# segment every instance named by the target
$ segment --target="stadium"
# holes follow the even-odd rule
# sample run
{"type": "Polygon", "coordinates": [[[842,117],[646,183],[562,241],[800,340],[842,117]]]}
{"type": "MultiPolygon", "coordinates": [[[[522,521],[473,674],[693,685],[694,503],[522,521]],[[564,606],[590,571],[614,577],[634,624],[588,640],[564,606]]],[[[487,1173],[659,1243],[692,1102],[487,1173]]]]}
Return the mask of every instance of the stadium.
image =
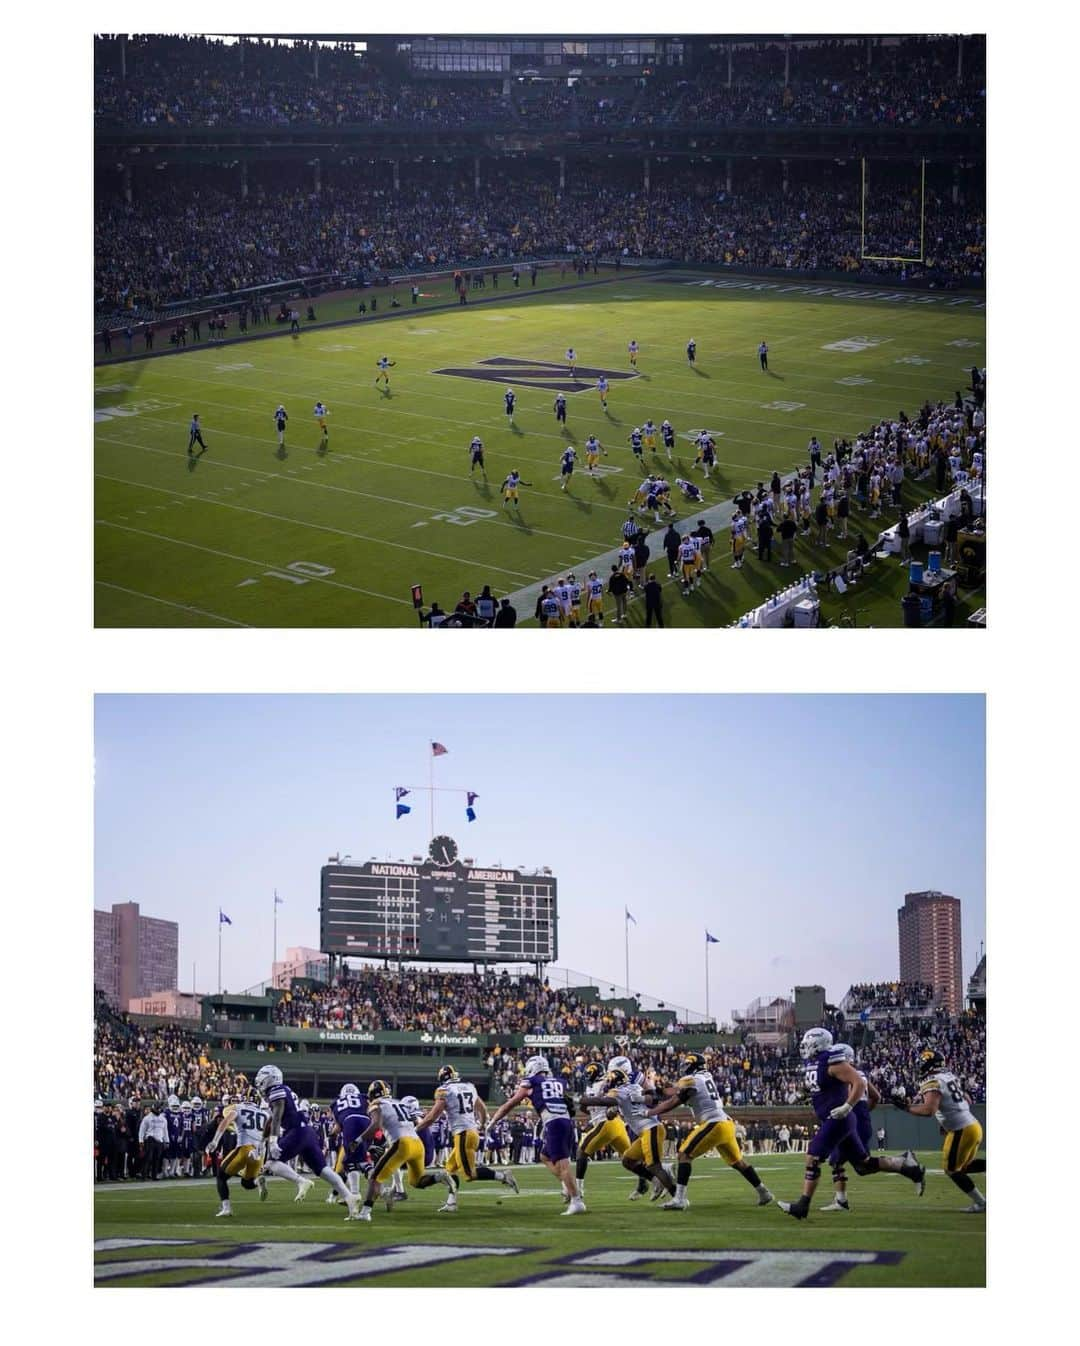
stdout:
{"type": "Polygon", "coordinates": [[[95,623],[100,627],[612,627],[984,626],[986,612],[985,39],[978,35],[182,35],[107,35],[94,41],[95,623]]]}
{"type": "MultiPolygon", "coordinates": [[[[893,859],[828,884],[835,931],[813,946],[794,913],[815,910],[816,881],[800,862],[777,870],[765,890],[801,874],[790,897],[771,895],[766,925],[703,865],[692,841],[684,868],[665,861],[641,879],[641,860],[605,856],[618,809],[597,825],[592,859],[539,830],[553,784],[537,769],[519,831],[499,820],[498,791],[466,792],[499,837],[535,837],[535,853],[560,862],[511,865],[443,830],[457,791],[436,784],[377,790],[391,835],[431,840],[363,861],[336,852],[319,865],[302,858],[300,891],[253,893],[251,863],[224,871],[211,837],[176,861],[175,893],[157,860],[188,783],[169,768],[139,803],[121,780],[138,760],[161,763],[171,733],[191,744],[215,713],[207,697],[99,711],[98,759],[108,796],[99,807],[98,844],[103,867],[94,919],[94,1279],[96,1286],[805,1287],[954,1287],[986,1284],[986,956],[963,954],[961,898],[935,890],[900,893],[893,859]],[[138,822],[160,893],[149,913],[104,895],[137,882],[130,829],[138,822]],[[206,959],[213,925],[217,990],[180,991],[178,947],[206,959]],[[790,989],[760,994],[722,1016],[716,1000],[776,981],[791,943],[802,947],[790,989]],[[272,926],[273,960],[267,979],[232,992],[229,968],[265,966],[272,926]],[[672,997],[636,990],[652,975],[676,988],[672,997]],[[305,943],[279,951],[278,920],[305,943]],[[217,900],[190,889],[197,873],[217,900]],[[582,950],[598,971],[570,966],[582,950]],[[703,899],[682,895],[696,877],[703,899]]],[[[230,850],[246,806],[260,816],[277,786],[259,758],[257,798],[242,806],[233,781],[198,802],[230,850]]],[[[977,802],[954,812],[953,840],[934,853],[956,877],[979,876],[977,802]],[[953,870],[951,846],[972,852],[953,870]]],[[[979,716],[940,697],[953,728],[921,719],[947,752],[970,740],[979,716]]],[[[761,727],[778,709],[716,696],[708,713],[761,727]]],[[[852,803],[848,825],[878,831],[883,804],[852,803]]],[[[196,771],[215,760],[222,732],[206,727],[196,771]]],[[[266,716],[253,698],[226,711],[261,728],[266,716]]],[[[432,763],[459,758],[458,739],[430,745],[432,763]]],[[[293,774],[296,791],[326,777],[324,763],[293,774]]],[[[283,854],[295,824],[284,818],[269,848],[283,854]]],[[[885,720],[903,712],[874,705],[885,747],[893,743],[885,720]]],[[[912,805],[912,829],[936,814],[930,801],[912,805]]],[[[397,710],[364,705],[358,711],[397,723],[397,710]]],[[[911,780],[934,780],[924,763],[911,780]]]]}

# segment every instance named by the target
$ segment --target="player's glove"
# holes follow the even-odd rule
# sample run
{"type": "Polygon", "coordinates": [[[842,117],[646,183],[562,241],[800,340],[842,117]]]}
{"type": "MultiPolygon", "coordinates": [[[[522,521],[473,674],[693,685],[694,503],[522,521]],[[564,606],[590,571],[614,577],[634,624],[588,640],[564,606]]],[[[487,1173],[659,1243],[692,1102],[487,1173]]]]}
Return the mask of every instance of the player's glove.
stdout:
{"type": "Polygon", "coordinates": [[[909,1107],[909,1101],[904,1092],[898,1089],[892,1091],[890,1095],[890,1100],[893,1106],[902,1111],[907,1111],[909,1107]]]}
{"type": "Polygon", "coordinates": [[[280,1159],[281,1152],[280,1147],[276,1140],[271,1139],[268,1144],[267,1151],[268,1156],[271,1161],[276,1161],[280,1159]]]}
{"type": "Polygon", "coordinates": [[[851,1105],[847,1102],[844,1103],[831,1110],[829,1114],[830,1118],[837,1120],[841,1119],[847,1116],[852,1110],[851,1105]]]}
{"type": "Polygon", "coordinates": [[[619,1115],[619,1110],[615,1107],[609,1107],[605,1113],[606,1120],[615,1121],[619,1115]]]}
{"type": "Polygon", "coordinates": [[[211,1162],[214,1152],[214,1147],[208,1146],[205,1150],[205,1155],[207,1162],[211,1162]]]}

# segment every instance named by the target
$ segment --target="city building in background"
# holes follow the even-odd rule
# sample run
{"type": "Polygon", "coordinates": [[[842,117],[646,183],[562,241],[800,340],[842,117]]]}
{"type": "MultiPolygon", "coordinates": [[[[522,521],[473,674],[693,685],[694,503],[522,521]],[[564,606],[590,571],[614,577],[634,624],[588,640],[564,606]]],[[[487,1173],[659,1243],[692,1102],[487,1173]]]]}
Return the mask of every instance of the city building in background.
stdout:
{"type": "Polygon", "coordinates": [[[127,1008],[132,1000],[177,989],[178,983],[178,960],[179,928],[176,922],[141,915],[138,902],[113,904],[111,911],[94,910],[94,985],[105,994],[109,1003],[119,1009],[127,1008]]]}
{"type": "Polygon", "coordinates": [[[926,983],[933,987],[936,999],[952,1014],[960,1014],[964,1004],[961,938],[961,904],[959,899],[934,891],[905,894],[904,904],[898,911],[899,958],[901,983],[926,983]]]}
{"type": "Polygon", "coordinates": [[[273,963],[272,968],[271,986],[280,989],[290,989],[294,977],[324,982],[328,980],[329,959],[328,955],[317,950],[306,947],[293,947],[286,950],[284,959],[273,963]]]}
{"type": "Polygon", "coordinates": [[[171,989],[157,992],[134,998],[128,1002],[126,1008],[128,1013],[142,1016],[177,1019],[199,1020],[201,1016],[202,997],[196,994],[171,989]]]}

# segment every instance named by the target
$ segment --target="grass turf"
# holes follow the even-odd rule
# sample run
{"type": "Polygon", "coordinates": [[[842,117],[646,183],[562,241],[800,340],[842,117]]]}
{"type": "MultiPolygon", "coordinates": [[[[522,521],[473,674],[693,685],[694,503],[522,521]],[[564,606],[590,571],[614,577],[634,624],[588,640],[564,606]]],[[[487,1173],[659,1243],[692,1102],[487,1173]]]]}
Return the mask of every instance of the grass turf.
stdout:
{"type": "MultiPolygon", "coordinates": [[[[725,503],[738,489],[803,462],[808,438],[852,437],[880,417],[915,411],[925,398],[951,400],[972,363],[984,363],[985,318],[981,307],[813,295],[703,288],[687,280],[609,275],[607,283],[559,286],[552,272],[537,289],[500,286],[498,302],[441,309],[407,305],[392,319],[195,349],[161,358],[98,365],[95,372],[96,621],[99,626],[407,626],[415,623],[410,584],[450,609],[464,590],[515,594],[520,620],[531,620],[536,584],[573,568],[580,577],[619,541],[627,502],[640,477],[626,438],[648,416],[671,419],[679,437],[674,464],[658,457],[645,467],[696,480],[709,507],[725,503]],[[606,415],[590,382],[568,397],[568,426],[562,434],[552,415],[553,391],[513,381],[519,399],[513,428],[503,415],[503,383],[433,373],[495,357],[559,362],[571,343],[587,366],[629,373],[625,345],[632,336],[641,346],[637,379],[613,382],[606,415]],[[719,466],[708,483],[694,468],[689,432],[704,427],[717,436],[719,466]],[[588,479],[580,451],[593,431],[608,451],[601,478],[588,479]],[[504,509],[498,485],[512,467],[526,479],[519,511],[504,509]],[[192,464],[186,457],[188,419],[199,410],[209,451],[192,464]],[[488,480],[470,476],[467,446],[474,433],[486,442],[488,480]],[[568,441],[580,452],[570,491],[559,491],[559,458],[568,441]],[[321,398],[330,408],[329,452],[321,454],[311,408],[321,398]],[[375,387],[375,360],[384,353],[396,361],[389,396],[375,387]],[[279,454],[272,413],[280,401],[291,413],[285,454],[279,454]],[[760,372],[755,349],[763,337],[769,342],[771,370],[760,372]],[[698,342],[698,365],[689,367],[683,350],[690,336],[698,342]]],[[[797,542],[795,570],[748,559],[741,573],[729,569],[726,534],[719,531],[713,566],[701,589],[687,599],[665,585],[668,626],[713,626],[727,624],[799,573],[842,561],[847,544],[797,542]]],[[[900,578],[864,586],[857,601],[859,625],[900,625],[900,578]]],[[[353,296],[317,304],[320,319],[356,311],[353,296]]],[[[855,512],[850,527],[872,537],[896,515],[870,520],[855,512]]],[[[906,506],[931,494],[928,481],[905,484],[906,506]]],[[[674,493],[680,523],[701,516],[674,493]]],[[[644,619],[633,603],[629,625],[644,619]]]]}
{"type": "MultiPolygon", "coordinates": [[[[715,1157],[697,1161],[689,1191],[692,1206],[686,1212],[665,1212],[645,1199],[627,1203],[635,1181],[613,1160],[591,1165],[586,1180],[587,1214],[564,1218],[556,1181],[538,1164],[514,1170],[522,1192],[516,1197],[496,1183],[477,1183],[462,1189],[457,1214],[438,1214],[443,1188],[414,1192],[390,1214],[377,1202],[372,1224],[345,1223],[343,1209],[325,1204],[326,1186],[318,1181],[303,1204],[294,1203],[290,1185],[273,1179],[266,1203],[232,1183],[233,1219],[216,1219],[217,1199],[212,1181],[100,1186],[95,1190],[95,1276],[99,1285],[192,1285],[212,1279],[215,1283],[286,1284],[292,1274],[309,1283],[411,1286],[487,1286],[517,1283],[606,1285],[614,1275],[636,1284],[683,1282],[713,1274],[722,1287],[731,1275],[751,1284],[793,1285],[810,1279],[849,1287],[985,1285],[985,1217],[963,1214],[966,1198],[939,1172],[930,1172],[922,1199],[903,1178],[881,1175],[849,1181],[849,1213],[819,1211],[832,1197],[826,1173],[807,1221],[798,1223],[772,1206],[759,1208],[749,1186],[715,1157]],[[394,1270],[369,1258],[388,1248],[403,1249],[412,1262],[394,1270]],[[288,1259],[310,1252],[320,1260],[299,1268],[288,1259]],[[661,1260],[687,1250],[706,1254],[697,1260],[661,1260]],[[766,1261],[753,1255],[786,1250],[798,1255],[766,1261]],[[244,1266],[228,1266],[239,1245],[245,1245],[244,1266]],[[639,1250],[653,1256],[631,1264],[624,1250],[639,1250]],[[175,1246],[148,1247],[142,1240],[184,1240],[175,1246]],[[133,1270],[114,1276],[104,1270],[118,1262],[133,1270]],[[282,1245],[333,1244],[319,1251],[282,1245]],[[216,1266],[183,1264],[218,1257],[216,1266]],[[451,1248],[457,1260],[433,1262],[451,1248]],[[461,1256],[465,1249],[489,1249],[477,1256],[461,1256]]],[[[797,1155],[766,1155],[751,1159],[774,1194],[788,1200],[799,1193],[804,1159],[797,1155]]],[[[936,1166],[938,1154],[923,1154],[920,1161],[936,1166]]]]}

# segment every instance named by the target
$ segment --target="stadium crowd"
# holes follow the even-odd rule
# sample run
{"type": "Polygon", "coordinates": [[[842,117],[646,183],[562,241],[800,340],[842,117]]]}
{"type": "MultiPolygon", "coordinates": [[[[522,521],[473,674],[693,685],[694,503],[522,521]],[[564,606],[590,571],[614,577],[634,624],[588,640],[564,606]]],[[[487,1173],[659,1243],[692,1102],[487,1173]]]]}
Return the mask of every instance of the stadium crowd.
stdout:
{"type": "MultiPolygon", "coordinates": [[[[154,317],[163,307],[311,276],[333,274],[350,283],[362,269],[377,275],[464,265],[487,267],[554,256],[578,256],[610,262],[651,257],[728,266],[891,276],[946,285],[977,283],[983,278],[985,247],[982,203],[972,199],[953,204],[946,192],[927,186],[924,261],[901,264],[862,257],[861,195],[856,179],[833,166],[783,187],[762,169],[747,175],[730,194],[714,169],[675,170],[655,182],[648,194],[617,171],[575,164],[563,192],[551,179],[550,165],[501,167],[477,189],[453,167],[433,168],[416,181],[402,180],[400,190],[347,177],[325,181],[319,194],[288,174],[278,182],[259,180],[246,198],[226,188],[223,171],[205,171],[199,183],[180,170],[170,171],[169,181],[141,186],[130,204],[114,193],[99,192],[95,216],[95,311],[98,322],[111,323],[154,317]]],[[[918,187],[894,181],[878,193],[866,222],[867,252],[892,258],[920,255],[921,226],[918,187]]]]}
{"type": "Polygon", "coordinates": [[[337,1028],[367,1031],[444,1031],[505,1034],[642,1033],[658,1030],[661,1026],[644,1015],[627,1014],[621,1007],[586,1003],[571,992],[557,989],[532,977],[457,973],[407,967],[400,972],[367,965],[350,971],[327,986],[295,986],[275,1004],[274,1021],[284,1027],[337,1028]]]}
{"type": "Polygon", "coordinates": [[[851,987],[844,1001],[852,1009],[858,1011],[865,1009],[871,1010],[921,1008],[931,1004],[934,997],[933,987],[924,982],[882,982],[856,984],[851,987]]]}
{"type": "Polygon", "coordinates": [[[784,49],[779,44],[739,45],[733,53],[732,84],[728,88],[726,47],[704,57],[689,79],[674,69],[627,83],[585,76],[569,86],[565,80],[534,84],[491,80],[410,80],[359,58],[348,45],[319,49],[316,75],[314,50],[259,41],[229,46],[205,37],[130,36],[122,65],[118,41],[98,38],[95,48],[94,116],[98,127],[250,127],[400,125],[447,128],[490,125],[576,130],[583,126],[620,127],[716,124],[727,126],[982,126],[985,119],[985,46],[969,38],[965,69],[958,78],[955,39],[910,39],[876,51],[868,64],[863,42],[793,46],[786,82],[784,49]]]}

